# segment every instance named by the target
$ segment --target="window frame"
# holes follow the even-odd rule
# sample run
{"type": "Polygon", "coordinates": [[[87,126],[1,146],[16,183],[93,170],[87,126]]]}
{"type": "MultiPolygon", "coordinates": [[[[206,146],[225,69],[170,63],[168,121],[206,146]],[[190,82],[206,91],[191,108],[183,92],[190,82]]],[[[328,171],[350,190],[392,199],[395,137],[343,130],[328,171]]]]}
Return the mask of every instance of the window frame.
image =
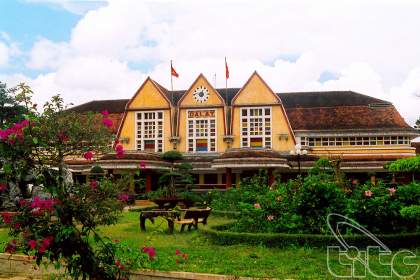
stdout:
{"type": "Polygon", "coordinates": [[[163,110],[141,110],[139,111],[134,111],[135,115],[135,150],[138,151],[143,151],[148,152],[145,148],[144,141],[147,140],[154,140],[155,142],[155,151],[153,152],[159,153],[163,153],[165,150],[165,114],[163,110]],[[155,137],[153,138],[145,138],[144,124],[145,120],[144,115],[147,113],[155,113],[155,116],[154,120],[155,122],[155,131],[154,129],[155,137]],[[162,115],[162,137],[156,137],[157,134],[158,136],[158,123],[161,119],[155,117],[157,116],[160,112],[162,115]],[[138,122],[140,121],[141,123],[141,129],[140,127],[141,133],[141,137],[138,137],[138,122]],[[159,151],[158,144],[158,140],[162,140],[162,151],[159,151]],[[142,116],[141,121],[138,117],[139,112],[140,114],[141,112],[142,116]],[[140,140],[141,142],[141,149],[138,148],[138,144],[140,140]]]}
{"type": "Polygon", "coordinates": [[[186,141],[185,145],[185,149],[187,153],[214,153],[218,151],[218,133],[217,108],[200,108],[198,109],[190,109],[186,110],[186,117],[185,137],[186,141]],[[208,123],[208,133],[207,137],[196,137],[196,120],[206,120],[208,123]],[[209,117],[203,118],[189,118],[189,112],[193,112],[195,111],[214,111],[214,118],[209,117]],[[197,151],[197,147],[196,140],[198,139],[207,139],[207,151],[197,151]],[[193,145],[193,149],[191,152],[189,148],[189,143],[191,138],[189,135],[189,122],[191,119],[193,122],[193,130],[192,135],[193,145]],[[214,136],[211,136],[211,120],[214,120],[215,126],[215,131],[214,136]],[[211,140],[214,139],[215,144],[214,151],[211,151],[211,140]]]}
{"type": "Polygon", "coordinates": [[[240,131],[240,148],[251,148],[251,138],[255,138],[260,137],[262,138],[262,143],[263,143],[262,147],[258,147],[258,149],[272,149],[273,145],[273,113],[272,106],[261,106],[263,107],[257,106],[259,107],[239,107],[240,131]],[[259,116],[262,120],[262,129],[261,127],[262,135],[250,135],[250,123],[251,118],[256,118],[250,115],[250,109],[261,109],[263,114],[259,116]],[[268,109],[269,110],[270,126],[270,134],[268,135],[265,134],[266,130],[265,121],[266,116],[264,111],[268,109]],[[247,136],[243,135],[243,121],[246,117],[247,123],[247,136]],[[270,138],[270,147],[267,147],[267,143],[266,138],[270,138]],[[247,146],[243,145],[244,141],[243,141],[245,137],[247,141],[247,146]],[[247,110],[246,112],[246,116],[243,116],[243,110],[247,110]]]}

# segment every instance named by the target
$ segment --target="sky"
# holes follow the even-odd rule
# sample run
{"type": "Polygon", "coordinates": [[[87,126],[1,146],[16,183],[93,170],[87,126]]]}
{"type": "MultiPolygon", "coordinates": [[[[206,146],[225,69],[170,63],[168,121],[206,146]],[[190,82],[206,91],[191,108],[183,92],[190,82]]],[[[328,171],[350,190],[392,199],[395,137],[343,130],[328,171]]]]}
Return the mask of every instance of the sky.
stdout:
{"type": "Polygon", "coordinates": [[[228,87],[242,87],[255,69],[275,92],[351,90],[392,102],[411,126],[420,116],[420,1],[414,0],[262,0],[258,1],[220,0],[203,1],[199,0],[154,1],[132,0],[1,0],[0,6],[0,80],[11,87],[23,81],[33,88],[36,102],[43,103],[55,94],[61,94],[67,103],[80,104],[91,100],[131,98],[148,75],[170,89],[170,59],[180,76],[174,80],[174,89],[187,89],[199,74],[203,73],[214,86],[225,87],[224,57],[227,57],[230,73],[228,87]]]}

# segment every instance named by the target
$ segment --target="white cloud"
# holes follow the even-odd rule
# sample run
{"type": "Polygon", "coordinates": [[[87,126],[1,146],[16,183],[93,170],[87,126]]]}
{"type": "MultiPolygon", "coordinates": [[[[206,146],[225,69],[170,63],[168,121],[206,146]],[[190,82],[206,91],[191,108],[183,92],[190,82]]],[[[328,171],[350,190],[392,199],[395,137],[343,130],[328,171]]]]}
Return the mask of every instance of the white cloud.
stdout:
{"type": "Polygon", "coordinates": [[[412,70],[409,74],[405,81],[400,85],[396,87],[391,87],[389,96],[392,101],[402,114],[410,123],[414,124],[416,120],[420,118],[420,67],[419,67],[412,70]]]}
{"type": "MultiPolygon", "coordinates": [[[[187,88],[201,71],[212,83],[217,72],[217,86],[224,87],[224,65],[223,56],[227,56],[231,74],[229,86],[241,87],[254,70],[258,71],[275,91],[332,90],[352,90],[394,102],[404,117],[412,124],[418,111],[414,105],[419,99],[410,94],[418,88],[420,60],[418,28],[420,21],[417,12],[420,8],[420,2],[408,1],[365,1],[359,0],[327,1],[262,1],[155,1],[109,0],[107,4],[87,12],[74,28],[69,42],[53,42],[41,37],[34,45],[27,64],[30,68],[41,69],[47,73],[32,80],[43,96],[49,91],[60,91],[67,100],[78,103],[93,99],[131,97],[147,74],[169,88],[169,60],[174,58],[174,64],[181,77],[173,81],[176,89],[187,88]],[[319,82],[320,75],[326,71],[337,73],[338,79],[319,82]],[[132,65],[152,65],[145,71],[133,70],[132,65]],[[280,59],[289,55],[298,56],[296,62],[280,59]]],[[[61,0],[28,0],[54,3],[64,6],[74,2],[61,0]]]]}
{"type": "Polygon", "coordinates": [[[10,59],[14,56],[18,55],[21,53],[16,42],[13,41],[10,36],[5,32],[1,32],[0,30],[0,67],[4,67],[9,65],[10,59]]]}
{"type": "Polygon", "coordinates": [[[65,59],[69,58],[70,50],[67,43],[61,42],[56,43],[44,38],[41,38],[35,43],[30,52],[30,58],[27,64],[28,67],[34,69],[57,69],[65,59]]]}

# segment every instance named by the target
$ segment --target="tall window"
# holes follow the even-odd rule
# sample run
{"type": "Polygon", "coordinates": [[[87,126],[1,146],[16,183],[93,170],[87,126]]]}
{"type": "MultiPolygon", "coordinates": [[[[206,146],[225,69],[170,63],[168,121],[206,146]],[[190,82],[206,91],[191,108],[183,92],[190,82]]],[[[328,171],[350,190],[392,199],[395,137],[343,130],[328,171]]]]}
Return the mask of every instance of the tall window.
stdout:
{"type": "Polygon", "coordinates": [[[215,110],[188,110],[187,113],[187,146],[189,152],[216,152],[216,115],[215,110]]]}
{"type": "Polygon", "coordinates": [[[155,152],[163,152],[163,127],[164,119],[162,111],[155,111],[151,112],[147,111],[145,112],[136,112],[136,136],[137,150],[141,150],[155,152]]]}
{"type": "Polygon", "coordinates": [[[264,148],[271,148],[271,107],[264,107],[262,108],[241,108],[241,147],[264,148]]]}

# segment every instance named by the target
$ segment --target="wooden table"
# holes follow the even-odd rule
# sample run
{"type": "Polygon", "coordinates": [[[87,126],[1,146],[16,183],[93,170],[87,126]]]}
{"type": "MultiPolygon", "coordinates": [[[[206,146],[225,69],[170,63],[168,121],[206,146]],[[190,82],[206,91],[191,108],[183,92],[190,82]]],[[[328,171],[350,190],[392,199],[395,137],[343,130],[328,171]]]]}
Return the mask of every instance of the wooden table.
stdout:
{"type": "Polygon", "coordinates": [[[149,219],[153,224],[154,222],[154,218],[157,217],[162,217],[166,219],[168,223],[168,228],[169,234],[172,234],[174,229],[174,223],[175,219],[179,219],[180,215],[180,211],[168,210],[161,209],[157,209],[155,210],[146,211],[142,211],[141,210],[139,220],[140,218],[140,230],[142,231],[146,231],[146,229],[145,225],[146,219],[149,219]]]}

